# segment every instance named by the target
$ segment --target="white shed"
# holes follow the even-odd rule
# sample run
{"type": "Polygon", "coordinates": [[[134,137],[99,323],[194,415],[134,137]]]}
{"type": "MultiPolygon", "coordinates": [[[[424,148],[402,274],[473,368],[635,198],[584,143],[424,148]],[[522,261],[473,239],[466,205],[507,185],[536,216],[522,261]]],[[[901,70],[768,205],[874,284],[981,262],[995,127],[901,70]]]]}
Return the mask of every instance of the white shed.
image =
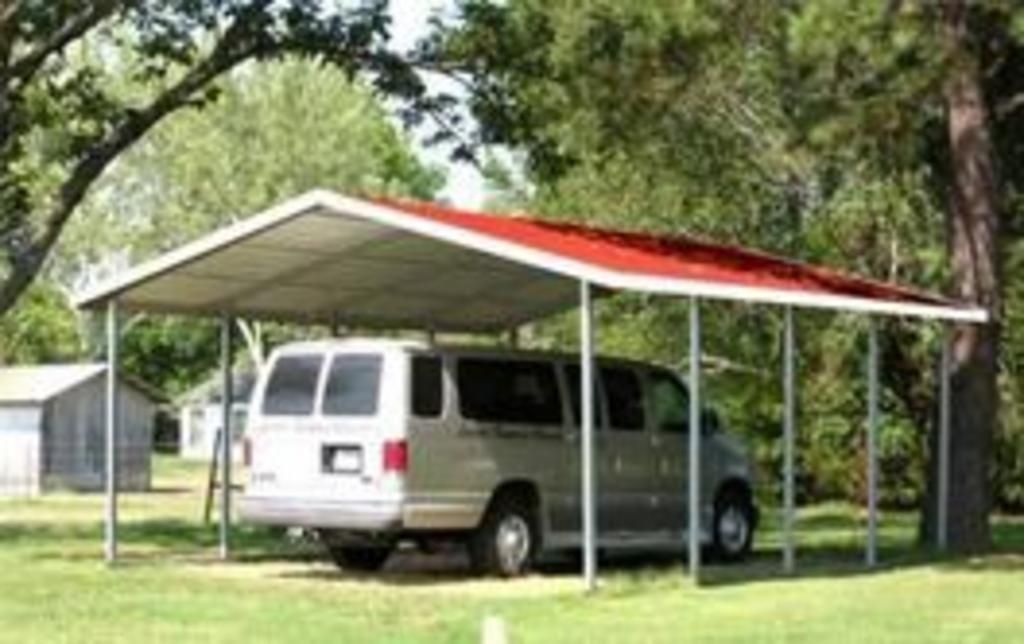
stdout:
{"type": "MultiPolygon", "coordinates": [[[[103,489],[105,462],[105,364],[75,364],[4,367],[0,369],[0,496],[32,496],[51,489],[98,490],[103,489]]],[[[150,457],[155,416],[160,396],[143,384],[123,379],[120,398],[123,429],[118,447],[120,489],[142,491],[149,488],[151,478],[150,457]]]]}
{"type": "MultiPolygon", "coordinates": [[[[175,401],[179,410],[180,428],[179,455],[188,460],[212,460],[216,437],[223,423],[222,396],[223,384],[219,376],[214,376],[187,392],[175,401]]],[[[248,404],[255,381],[255,374],[247,371],[235,371],[232,380],[232,459],[241,462],[241,442],[247,420],[248,404]]]]}

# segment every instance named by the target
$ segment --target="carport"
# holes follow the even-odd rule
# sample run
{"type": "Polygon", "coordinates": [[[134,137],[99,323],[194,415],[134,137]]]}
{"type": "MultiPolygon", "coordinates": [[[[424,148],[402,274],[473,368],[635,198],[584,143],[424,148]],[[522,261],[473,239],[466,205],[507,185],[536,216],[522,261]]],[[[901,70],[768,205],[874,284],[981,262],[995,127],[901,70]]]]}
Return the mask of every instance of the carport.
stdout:
{"type": "MultiPolygon", "coordinates": [[[[717,299],[769,304],[785,308],[783,387],[784,534],[783,565],[788,572],[794,568],[794,440],[796,428],[794,307],[858,312],[872,317],[866,373],[868,378],[867,441],[868,519],[865,560],[870,567],[877,561],[877,507],[878,349],[876,316],[891,315],[951,322],[986,323],[986,311],[900,286],[858,278],[750,250],[682,237],[621,232],[521,217],[500,217],[405,201],[354,198],[315,190],[142,264],[79,297],[78,307],[105,310],[108,354],[107,410],[117,410],[119,313],[131,311],[221,318],[224,391],[230,392],[233,319],[241,318],[376,329],[415,329],[430,332],[504,333],[525,323],[579,306],[581,347],[581,486],[583,502],[584,578],[587,590],[596,587],[596,545],[593,396],[595,339],[593,298],[623,290],[690,299],[688,546],[690,572],[696,579],[700,570],[701,299],[717,299]]],[[[949,448],[949,332],[942,341],[938,506],[939,542],[945,544],[949,448]]],[[[117,559],[117,461],[113,449],[121,425],[116,413],[107,413],[105,556],[109,563],[117,559]]],[[[231,492],[230,441],[223,441],[219,553],[229,556],[231,492]]],[[[230,400],[224,400],[224,427],[230,423],[230,400]]]]}

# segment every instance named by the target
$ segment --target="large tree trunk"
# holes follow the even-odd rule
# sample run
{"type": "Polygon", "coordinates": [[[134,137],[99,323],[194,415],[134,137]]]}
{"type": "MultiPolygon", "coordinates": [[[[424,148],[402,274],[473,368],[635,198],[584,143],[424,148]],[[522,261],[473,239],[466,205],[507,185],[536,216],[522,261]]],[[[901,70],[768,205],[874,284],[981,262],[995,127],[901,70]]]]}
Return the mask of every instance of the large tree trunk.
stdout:
{"type": "MultiPolygon", "coordinates": [[[[992,446],[998,411],[997,373],[1001,295],[999,232],[999,190],[989,123],[977,57],[970,41],[967,0],[947,0],[943,13],[944,29],[949,56],[950,72],[945,92],[947,106],[951,165],[951,196],[948,217],[949,248],[952,265],[952,294],[961,300],[982,306],[990,312],[992,322],[985,325],[962,324],[955,327],[952,351],[950,490],[947,512],[949,547],[956,552],[973,552],[990,546],[989,514],[991,503],[990,477],[992,446]]],[[[933,450],[927,517],[932,520],[936,504],[933,450]]],[[[927,520],[924,537],[933,542],[935,534],[934,521],[927,520]]]]}

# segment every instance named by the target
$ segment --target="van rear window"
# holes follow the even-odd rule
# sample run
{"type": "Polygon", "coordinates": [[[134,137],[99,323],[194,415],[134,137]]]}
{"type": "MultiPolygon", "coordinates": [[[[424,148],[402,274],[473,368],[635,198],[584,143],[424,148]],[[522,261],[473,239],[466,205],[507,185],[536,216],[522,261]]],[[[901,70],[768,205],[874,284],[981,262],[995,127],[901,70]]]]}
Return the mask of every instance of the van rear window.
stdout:
{"type": "Polygon", "coordinates": [[[540,362],[481,359],[463,359],[459,361],[457,379],[461,415],[465,418],[484,421],[555,425],[562,424],[562,414],[560,397],[553,365],[540,362]]]}
{"type": "Polygon", "coordinates": [[[291,355],[281,357],[276,361],[264,394],[262,413],[270,415],[310,415],[313,410],[320,369],[323,361],[322,355],[309,355],[291,355]]]}
{"type": "Polygon", "coordinates": [[[324,393],[323,414],[337,416],[371,416],[377,413],[381,374],[381,356],[376,354],[340,354],[335,357],[331,364],[324,393]]]}

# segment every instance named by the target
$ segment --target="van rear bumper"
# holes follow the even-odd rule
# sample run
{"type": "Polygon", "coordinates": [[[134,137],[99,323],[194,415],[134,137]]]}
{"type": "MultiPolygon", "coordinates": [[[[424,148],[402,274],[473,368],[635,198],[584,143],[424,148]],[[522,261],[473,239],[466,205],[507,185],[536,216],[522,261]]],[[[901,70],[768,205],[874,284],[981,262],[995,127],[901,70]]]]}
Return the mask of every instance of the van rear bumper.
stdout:
{"type": "Polygon", "coordinates": [[[378,531],[399,530],[402,524],[402,504],[398,501],[343,501],[317,500],[288,497],[265,497],[246,495],[239,500],[239,514],[242,520],[250,523],[288,527],[331,528],[354,530],[378,531]]]}

